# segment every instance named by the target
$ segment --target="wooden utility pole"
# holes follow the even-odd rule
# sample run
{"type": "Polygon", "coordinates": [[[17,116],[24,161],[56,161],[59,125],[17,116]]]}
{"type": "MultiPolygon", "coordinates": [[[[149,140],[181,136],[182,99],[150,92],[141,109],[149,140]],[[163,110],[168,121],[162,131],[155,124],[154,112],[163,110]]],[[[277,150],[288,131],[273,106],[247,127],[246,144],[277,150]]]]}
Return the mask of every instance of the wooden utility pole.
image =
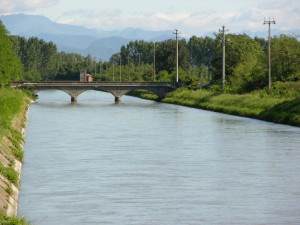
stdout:
{"type": "Polygon", "coordinates": [[[155,63],[156,59],[156,49],[155,48],[156,46],[154,41],[154,45],[153,58],[153,80],[155,83],[156,75],[156,61],[155,63]]]}
{"type": "Polygon", "coordinates": [[[122,76],[121,69],[121,65],[122,67],[121,60],[121,51],[120,54],[120,69],[119,73],[120,77],[120,83],[121,81],[121,74],[122,76]]]}
{"type": "Polygon", "coordinates": [[[225,88],[225,41],[226,43],[225,36],[225,32],[229,31],[230,30],[225,30],[225,26],[223,24],[222,29],[219,29],[219,32],[222,32],[222,87],[225,88]]]}
{"type": "Polygon", "coordinates": [[[274,18],[271,22],[270,18],[267,22],[264,18],[264,23],[263,23],[264,25],[267,24],[269,25],[268,34],[268,86],[270,90],[271,88],[271,36],[270,38],[271,32],[271,24],[275,24],[276,22],[275,23],[274,18]]]}
{"type": "Polygon", "coordinates": [[[179,70],[179,63],[178,59],[179,55],[178,50],[178,38],[180,33],[179,33],[177,29],[175,29],[174,33],[176,36],[176,82],[177,84],[179,79],[178,78],[179,74],[178,76],[179,70]]]}

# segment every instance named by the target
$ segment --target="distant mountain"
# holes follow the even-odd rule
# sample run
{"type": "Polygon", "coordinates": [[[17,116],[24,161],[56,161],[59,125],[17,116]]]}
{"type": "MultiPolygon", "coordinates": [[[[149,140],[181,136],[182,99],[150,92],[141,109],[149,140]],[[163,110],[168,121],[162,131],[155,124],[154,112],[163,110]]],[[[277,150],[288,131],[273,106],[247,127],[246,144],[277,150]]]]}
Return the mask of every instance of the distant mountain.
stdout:
{"type": "Polygon", "coordinates": [[[153,41],[161,41],[167,39],[174,37],[173,36],[171,31],[147,31],[142,29],[128,28],[122,30],[104,31],[102,30],[88,29],[84,27],[71,25],[61,24],[53,22],[49,19],[47,17],[22,14],[18,14],[14,15],[0,16],[0,19],[12,35],[16,35],[23,36],[27,38],[34,36],[45,40],[46,41],[53,41],[57,46],[59,51],[63,51],[71,53],[77,53],[85,56],[89,54],[98,59],[107,60],[115,53],[120,51],[120,47],[126,44],[130,41],[140,40],[153,41]]]}
{"type": "Polygon", "coordinates": [[[94,56],[99,59],[108,60],[112,55],[112,53],[116,53],[120,51],[120,47],[123,45],[125,45],[132,40],[120,37],[107,37],[109,38],[105,38],[99,39],[90,44],[90,46],[86,49],[83,51],[87,54],[92,54],[90,55],[94,56]]]}
{"type": "Polygon", "coordinates": [[[84,50],[90,46],[90,44],[97,40],[97,37],[95,36],[83,35],[53,35],[48,33],[44,34],[46,33],[42,34],[35,35],[39,38],[44,40],[48,42],[51,41],[57,44],[57,45],[66,46],[70,47],[71,48],[84,50]]]}
{"type": "Polygon", "coordinates": [[[14,15],[0,16],[0,19],[4,24],[11,34],[21,35],[27,37],[36,36],[40,34],[63,35],[90,35],[94,36],[98,35],[98,31],[78,26],[72,25],[61,24],[55,23],[46,17],[42,16],[31,15],[19,14],[14,15]]]}

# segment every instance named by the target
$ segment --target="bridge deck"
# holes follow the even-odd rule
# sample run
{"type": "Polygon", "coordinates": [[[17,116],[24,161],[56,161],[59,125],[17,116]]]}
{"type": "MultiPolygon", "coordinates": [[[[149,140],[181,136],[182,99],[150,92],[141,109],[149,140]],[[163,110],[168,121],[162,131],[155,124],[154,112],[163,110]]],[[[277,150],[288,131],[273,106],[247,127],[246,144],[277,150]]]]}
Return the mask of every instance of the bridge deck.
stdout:
{"type": "Polygon", "coordinates": [[[171,87],[175,88],[175,84],[172,82],[17,82],[13,84],[17,87],[20,86],[44,86],[42,87],[49,86],[59,86],[63,87],[67,86],[78,87],[171,87]]]}

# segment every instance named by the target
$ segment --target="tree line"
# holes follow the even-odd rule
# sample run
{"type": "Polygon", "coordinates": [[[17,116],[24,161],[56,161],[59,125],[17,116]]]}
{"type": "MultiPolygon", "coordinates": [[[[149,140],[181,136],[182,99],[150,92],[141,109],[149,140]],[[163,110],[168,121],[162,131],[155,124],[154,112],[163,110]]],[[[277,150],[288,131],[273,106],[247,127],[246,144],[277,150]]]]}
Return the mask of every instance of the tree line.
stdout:
{"type": "MultiPolygon", "coordinates": [[[[85,57],[78,54],[58,52],[55,44],[33,37],[28,39],[17,36],[10,36],[0,20],[0,85],[5,85],[14,80],[44,81],[49,80],[79,80],[79,71],[83,69],[94,76],[94,81],[174,81],[176,65],[176,41],[171,39],[159,42],[133,41],[121,47],[119,52],[111,56],[110,60],[105,62],[93,58],[89,55],[85,57]]],[[[251,38],[245,34],[228,34],[226,41],[226,83],[235,89],[247,91],[267,86],[268,61],[267,55],[268,47],[267,40],[257,37],[251,38]]],[[[179,81],[188,84],[201,82],[219,84],[221,80],[222,68],[222,34],[216,34],[212,37],[202,37],[192,36],[189,40],[183,39],[179,40],[179,81]]],[[[271,37],[272,67],[272,81],[300,81],[300,43],[296,37],[285,35],[271,37]]]]}

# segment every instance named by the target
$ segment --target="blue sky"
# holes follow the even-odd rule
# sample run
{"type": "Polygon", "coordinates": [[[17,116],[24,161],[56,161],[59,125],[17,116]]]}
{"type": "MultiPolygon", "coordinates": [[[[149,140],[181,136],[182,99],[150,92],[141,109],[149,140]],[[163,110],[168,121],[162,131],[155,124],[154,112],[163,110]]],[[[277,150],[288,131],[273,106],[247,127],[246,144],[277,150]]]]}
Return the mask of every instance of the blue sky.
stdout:
{"type": "Polygon", "coordinates": [[[121,29],[129,27],[140,28],[148,30],[172,30],[176,28],[186,35],[202,35],[208,32],[216,31],[223,25],[229,28],[231,32],[239,32],[243,30],[258,31],[266,30],[267,27],[262,25],[264,18],[274,17],[276,21],[275,28],[283,30],[300,29],[300,0],[194,0],[93,0],[0,0],[0,14],[4,15],[20,13],[36,15],[43,15],[56,22],[68,24],[84,26],[90,28],[101,29],[106,30],[121,29]]]}

